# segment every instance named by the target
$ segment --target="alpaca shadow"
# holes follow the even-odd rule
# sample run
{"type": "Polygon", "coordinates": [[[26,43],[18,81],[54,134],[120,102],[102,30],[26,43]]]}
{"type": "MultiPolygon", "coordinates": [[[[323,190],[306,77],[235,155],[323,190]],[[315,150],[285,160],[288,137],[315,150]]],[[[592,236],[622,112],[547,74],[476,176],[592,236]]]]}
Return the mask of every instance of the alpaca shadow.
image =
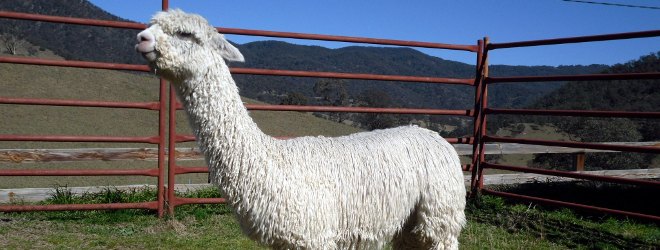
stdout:
{"type": "MultiPolygon", "coordinates": [[[[505,229],[511,233],[526,233],[571,248],[601,249],[605,248],[628,249],[657,249],[657,242],[609,232],[595,226],[583,225],[575,223],[575,217],[592,221],[596,224],[600,224],[606,220],[603,214],[596,214],[583,211],[566,210],[568,214],[575,214],[564,219],[560,216],[550,216],[542,211],[562,210],[566,208],[546,207],[538,208],[526,208],[522,206],[516,206],[504,205],[503,200],[491,201],[485,201],[481,199],[477,199],[469,204],[466,214],[471,221],[493,225],[505,229]]],[[[617,206],[625,206],[631,210],[639,210],[636,212],[649,212],[642,210],[657,208],[648,198],[650,193],[657,190],[648,190],[644,188],[628,187],[617,185],[605,185],[598,183],[564,183],[558,184],[540,183],[497,188],[502,191],[533,196],[621,209],[617,206]],[[620,197],[615,200],[611,197],[620,197]]],[[[641,221],[639,223],[650,223],[641,221]]],[[[512,204],[522,204],[517,202],[512,204]]]]}
{"type": "Polygon", "coordinates": [[[572,222],[523,212],[521,213],[506,211],[500,211],[496,213],[480,212],[475,213],[473,211],[468,214],[469,220],[479,223],[489,224],[506,229],[510,233],[521,233],[530,234],[538,238],[547,240],[567,247],[571,249],[577,248],[598,249],[608,248],[621,249],[656,249],[657,245],[645,241],[603,231],[597,229],[576,224],[572,222]]]}

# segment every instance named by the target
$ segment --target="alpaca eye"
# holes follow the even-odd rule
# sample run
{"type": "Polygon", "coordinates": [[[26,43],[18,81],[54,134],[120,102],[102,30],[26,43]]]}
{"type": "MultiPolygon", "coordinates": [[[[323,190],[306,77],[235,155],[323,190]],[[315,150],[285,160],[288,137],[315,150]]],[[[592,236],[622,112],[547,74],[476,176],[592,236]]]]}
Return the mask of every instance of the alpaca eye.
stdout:
{"type": "Polygon", "coordinates": [[[178,32],[176,35],[181,38],[190,40],[193,39],[194,39],[194,34],[189,32],[178,32]]]}

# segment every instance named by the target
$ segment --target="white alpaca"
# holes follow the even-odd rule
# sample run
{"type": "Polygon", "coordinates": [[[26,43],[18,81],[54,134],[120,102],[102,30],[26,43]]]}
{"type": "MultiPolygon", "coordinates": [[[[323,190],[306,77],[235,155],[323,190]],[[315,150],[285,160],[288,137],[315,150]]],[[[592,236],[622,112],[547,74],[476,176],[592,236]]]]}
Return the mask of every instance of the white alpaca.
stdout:
{"type": "Polygon", "coordinates": [[[250,118],[224,60],[243,61],[241,53],[200,16],[186,13],[179,10],[158,13],[152,18],[150,27],[139,34],[136,50],[142,54],[157,73],[171,81],[190,118],[190,122],[208,164],[212,181],[219,186],[236,216],[243,231],[251,238],[273,248],[290,249],[362,249],[381,248],[391,240],[395,248],[457,249],[460,231],[464,224],[465,191],[459,158],[453,147],[435,132],[414,126],[409,126],[355,134],[338,138],[312,137],[278,140],[264,134],[250,118]]]}

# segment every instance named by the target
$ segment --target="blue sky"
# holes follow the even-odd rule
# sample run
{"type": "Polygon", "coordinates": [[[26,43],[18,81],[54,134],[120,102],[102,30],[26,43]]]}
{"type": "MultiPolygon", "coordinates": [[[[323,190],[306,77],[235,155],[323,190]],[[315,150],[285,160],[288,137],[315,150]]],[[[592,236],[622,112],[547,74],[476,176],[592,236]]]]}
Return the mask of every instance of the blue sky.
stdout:
{"type": "MultiPolygon", "coordinates": [[[[358,1],[354,0],[314,1],[292,0],[269,1],[245,0],[232,1],[212,0],[171,0],[170,7],[196,13],[206,17],[213,25],[223,27],[367,37],[460,44],[475,44],[478,39],[488,36],[493,43],[600,34],[652,30],[660,30],[660,9],[648,9],[599,5],[553,0],[503,0],[459,1],[437,0],[433,1],[369,0],[358,1]]],[[[525,65],[613,64],[626,62],[647,54],[660,51],[660,37],[629,40],[497,50],[490,54],[490,64],[525,65]]],[[[90,0],[96,5],[115,15],[135,21],[146,23],[153,14],[160,9],[160,1],[132,1],[90,0]]],[[[474,53],[431,49],[418,49],[425,53],[447,59],[474,64],[475,58],[474,53]]],[[[660,0],[593,0],[591,1],[660,7],[660,0]]],[[[277,39],[299,44],[310,44],[333,48],[355,45],[348,43],[277,39]]],[[[272,38],[229,35],[229,39],[239,44],[259,40],[276,40],[272,38]]]]}

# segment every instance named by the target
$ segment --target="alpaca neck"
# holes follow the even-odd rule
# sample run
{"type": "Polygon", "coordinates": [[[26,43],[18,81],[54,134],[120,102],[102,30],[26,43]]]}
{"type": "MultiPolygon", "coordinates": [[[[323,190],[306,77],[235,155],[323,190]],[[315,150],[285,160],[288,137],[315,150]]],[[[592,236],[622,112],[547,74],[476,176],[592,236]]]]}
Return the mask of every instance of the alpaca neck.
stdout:
{"type": "Polygon", "coordinates": [[[266,155],[258,152],[265,152],[267,146],[273,138],[263,133],[249,115],[238,94],[238,89],[233,80],[227,67],[223,65],[211,66],[206,73],[179,83],[174,82],[180,99],[189,115],[191,125],[200,147],[205,156],[210,168],[211,180],[220,184],[222,190],[229,198],[241,190],[236,190],[239,173],[243,172],[252,167],[260,167],[258,163],[266,161],[266,155]]]}

